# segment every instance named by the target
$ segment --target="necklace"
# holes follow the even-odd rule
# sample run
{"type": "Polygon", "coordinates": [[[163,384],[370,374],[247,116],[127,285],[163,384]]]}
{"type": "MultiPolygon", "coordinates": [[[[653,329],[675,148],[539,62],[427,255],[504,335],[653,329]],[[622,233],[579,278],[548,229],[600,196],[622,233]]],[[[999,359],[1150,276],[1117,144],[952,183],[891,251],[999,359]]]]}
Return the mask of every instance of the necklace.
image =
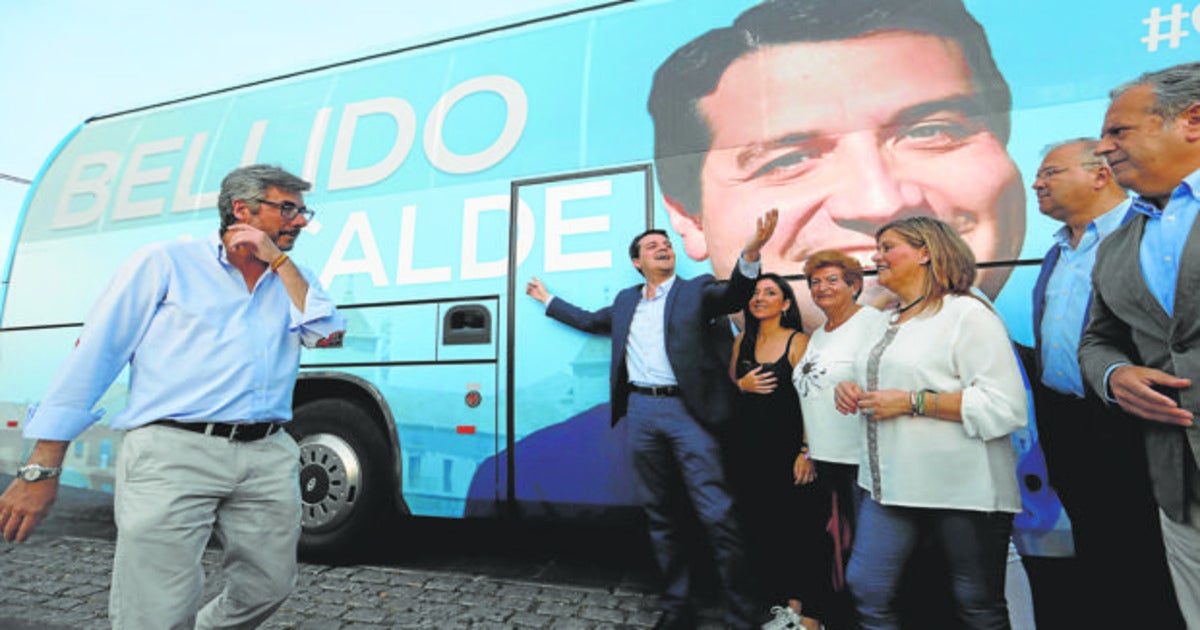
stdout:
{"type": "Polygon", "coordinates": [[[889,318],[889,324],[894,325],[898,324],[900,319],[904,313],[910,310],[918,304],[922,302],[925,296],[921,296],[906,306],[903,306],[894,311],[889,318]]]}

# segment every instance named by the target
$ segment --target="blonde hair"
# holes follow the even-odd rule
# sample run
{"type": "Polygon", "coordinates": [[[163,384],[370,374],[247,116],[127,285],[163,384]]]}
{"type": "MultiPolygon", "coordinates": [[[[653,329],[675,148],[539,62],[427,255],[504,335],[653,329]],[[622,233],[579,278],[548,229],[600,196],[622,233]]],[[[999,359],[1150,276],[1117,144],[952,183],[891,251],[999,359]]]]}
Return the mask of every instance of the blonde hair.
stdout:
{"type": "Polygon", "coordinates": [[[925,285],[922,296],[925,302],[920,310],[931,308],[936,312],[941,306],[943,297],[948,294],[977,296],[971,291],[976,276],[975,257],[971,249],[954,228],[940,220],[923,216],[913,216],[892,221],[879,228],[875,234],[877,241],[886,231],[892,231],[911,246],[918,249],[926,248],[930,259],[926,266],[925,285]]]}

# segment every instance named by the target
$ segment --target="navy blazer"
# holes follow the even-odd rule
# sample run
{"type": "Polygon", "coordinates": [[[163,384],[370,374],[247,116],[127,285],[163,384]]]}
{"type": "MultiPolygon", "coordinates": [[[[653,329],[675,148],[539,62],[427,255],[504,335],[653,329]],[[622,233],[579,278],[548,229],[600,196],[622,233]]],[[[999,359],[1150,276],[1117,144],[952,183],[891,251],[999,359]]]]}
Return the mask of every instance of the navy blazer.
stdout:
{"type": "MultiPolygon", "coordinates": [[[[710,429],[720,426],[728,415],[734,389],[728,375],[728,358],[731,335],[728,330],[720,330],[729,323],[724,316],[742,309],[752,296],[756,281],[743,275],[736,264],[729,282],[723,284],[708,274],[693,279],[677,278],[666,299],[664,327],[668,358],[679,385],[685,406],[693,417],[710,429]]],[[[626,414],[630,390],[626,361],[626,346],[635,309],[642,295],[644,283],[621,290],[611,306],[595,311],[584,310],[558,297],[553,298],[546,311],[548,316],[582,331],[597,334],[611,334],[612,342],[610,373],[611,420],[614,425],[626,414]]]]}

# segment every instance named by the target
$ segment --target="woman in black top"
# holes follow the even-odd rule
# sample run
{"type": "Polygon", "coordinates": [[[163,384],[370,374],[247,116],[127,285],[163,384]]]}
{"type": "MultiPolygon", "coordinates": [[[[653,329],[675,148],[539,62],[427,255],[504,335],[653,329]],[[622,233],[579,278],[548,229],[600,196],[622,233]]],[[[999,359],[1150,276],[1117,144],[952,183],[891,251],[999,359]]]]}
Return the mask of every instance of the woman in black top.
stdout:
{"type": "Polygon", "coordinates": [[[735,339],[730,372],[740,391],[729,438],[729,475],[742,518],[750,567],[760,584],[760,592],[767,601],[788,604],[771,608],[776,617],[763,628],[787,628],[799,623],[816,630],[830,582],[824,551],[828,546],[824,528],[829,509],[808,485],[815,477],[815,469],[807,457],[797,392],[791,385],[793,368],[804,354],[809,339],[804,333],[796,300],[789,283],[774,273],[760,274],[754,294],[744,312],[745,331],[735,339]]]}

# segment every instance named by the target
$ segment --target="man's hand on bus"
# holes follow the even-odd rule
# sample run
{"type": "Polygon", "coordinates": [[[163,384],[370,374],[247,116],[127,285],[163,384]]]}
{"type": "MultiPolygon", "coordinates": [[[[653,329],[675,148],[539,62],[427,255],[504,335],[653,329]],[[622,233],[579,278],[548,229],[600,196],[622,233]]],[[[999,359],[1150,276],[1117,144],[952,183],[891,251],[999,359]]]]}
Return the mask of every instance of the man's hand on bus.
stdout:
{"type": "Polygon", "coordinates": [[[756,220],[756,229],[751,239],[744,248],[742,252],[742,258],[747,262],[757,262],[759,259],[759,253],[762,247],[772,236],[778,221],[778,209],[771,209],[756,220]]]}
{"type": "Polygon", "coordinates": [[[550,295],[540,280],[535,276],[527,283],[526,290],[526,294],[544,304],[550,299],[550,295]]]}
{"type": "Polygon", "coordinates": [[[15,479],[0,497],[0,532],[6,542],[25,542],[36,526],[45,518],[56,498],[59,485],[58,479],[48,479],[32,482],[15,479]]]}

